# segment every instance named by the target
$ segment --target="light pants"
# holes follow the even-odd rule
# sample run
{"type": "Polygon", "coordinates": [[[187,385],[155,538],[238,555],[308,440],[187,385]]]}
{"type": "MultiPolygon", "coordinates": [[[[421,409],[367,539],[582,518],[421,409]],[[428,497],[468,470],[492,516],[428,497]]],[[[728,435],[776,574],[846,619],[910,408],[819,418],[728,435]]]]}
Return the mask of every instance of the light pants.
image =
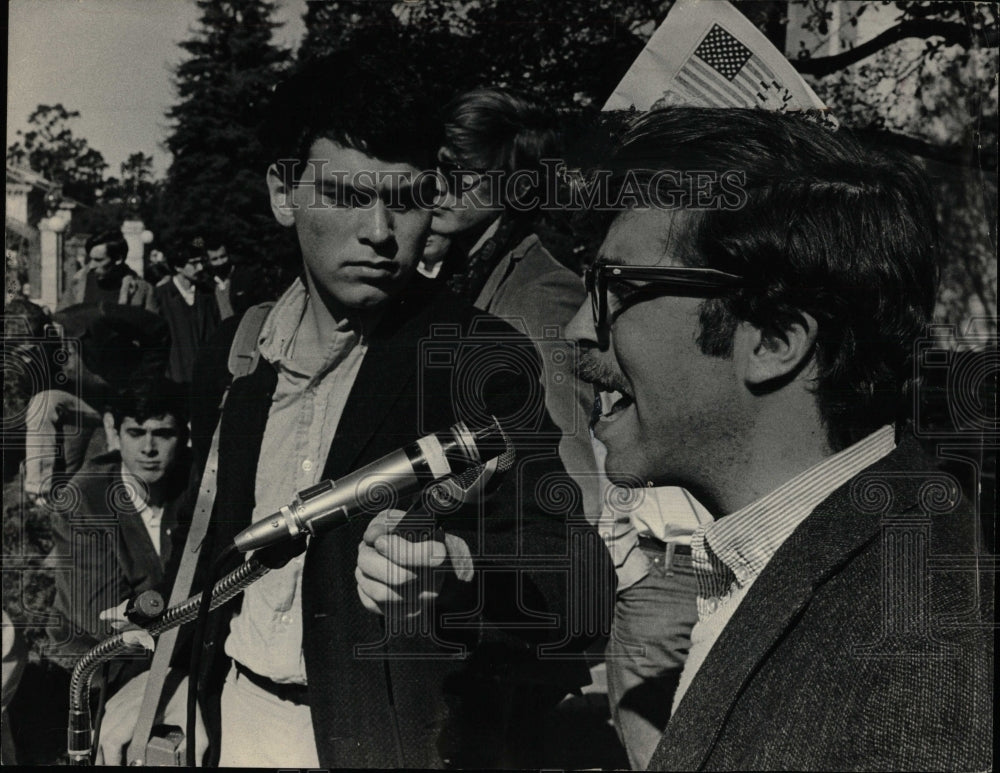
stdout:
{"type": "Polygon", "coordinates": [[[652,563],[648,575],[618,594],[611,636],[606,651],[608,695],[613,721],[634,770],[645,770],[669,720],[673,697],[690,645],[690,632],[697,619],[696,597],[697,583],[689,555],[674,555],[670,569],[664,568],[664,557],[641,547],[652,563]]]}
{"type": "Polygon", "coordinates": [[[221,699],[221,736],[220,767],[250,767],[318,769],[319,765],[309,706],[296,704],[279,699],[241,676],[233,667],[227,677],[221,699]]]}

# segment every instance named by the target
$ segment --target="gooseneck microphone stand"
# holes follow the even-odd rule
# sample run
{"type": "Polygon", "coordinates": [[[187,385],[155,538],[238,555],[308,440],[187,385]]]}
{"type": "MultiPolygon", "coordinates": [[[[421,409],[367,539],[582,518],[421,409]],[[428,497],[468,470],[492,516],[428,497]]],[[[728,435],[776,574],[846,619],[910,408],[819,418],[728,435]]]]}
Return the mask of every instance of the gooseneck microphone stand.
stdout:
{"type": "MultiPolygon", "coordinates": [[[[90,765],[93,733],[89,699],[90,688],[93,677],[101,665],[133,646],[125,641],[124,632],[120,632],[101,642],[85,654],[75,666],[70,681],[70,704],[67,737],[67,749],[71,765],[90,765]]],[[[273,567],[265,565],[255,557],[251,557],[216,583],[211,592],[210,609],[213,610],[234,598],[248,586],[268,572],[273,567]]],[[[196,619],[201,605],[202,594],[198,594],[166,610],[163,615],[145,629],[155,638],[166,631],[196,619]]]]}

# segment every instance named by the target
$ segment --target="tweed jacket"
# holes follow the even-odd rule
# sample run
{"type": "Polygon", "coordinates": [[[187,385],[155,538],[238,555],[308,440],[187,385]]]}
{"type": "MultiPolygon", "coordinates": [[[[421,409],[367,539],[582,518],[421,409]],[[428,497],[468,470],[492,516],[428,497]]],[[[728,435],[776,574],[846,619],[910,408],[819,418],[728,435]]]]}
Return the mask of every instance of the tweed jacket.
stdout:
{"type": "Polygon", "coordinates": [[[573,346],[565,341],[565,329],[586,298],[586,292],[581,278],[553,257],[536,234],[529,234],[500,259],[474,302],[476,307],[506,320],[537,343],[542,359],[547,408],[564,435],[560,445],[561,458],[583,492],[583,510],[595,524],[601,510],[599,479],[589,432],[589,418],[594,400],[592,387],[576,379],[574,369],[576,354],[573,346]]]}
{"type": "MultiPolygon", "coordinates": [[[[159,308],[151,285],[142,279],[132,270],[126,267],[122,280],[117,304],[135,306],[156,313],[159,308]]],[[[61,310],[75,304],[85,302],[85,297],[88,275],[90,271],[90,266],[84,266],[77,271],[70,280],[69,286],[60,299],[56,309],[61,310]]]]}
{"type": "MultiPolygon", "coordinates": [[[[518,462],[495,496],[473,512],[466,510],[444,517],[443,527],[467,540],[478,570],[473,583],[461,583],[451,574],[442,597],[452,599],[427,614],[434,626],[422,632],[387,631],[384,619],[361,607],[354,577],[358,546],[370,518],[360,517],[344,527],[310,539],[303,574],[304,650],[311,710],[320,763],[324,767],[488,767],[532,764],[538,713],[590,679],[583,659],[570,657],[595,636],[572,612],[597,603],[606,629],[615,578],[598,535],[581,518],[573,519],[567,504],[580,500],[557,457],[558,434],[532,384],[540,370],[532,344],[489,314],[474,318],[472,309],[446,292],[428,301],[429,284],[416,279],[407,296],[392,303],[372,336],[331,446],[323,477],[334,479],[432,432],[486,411],[501,417],[517,448],[518,462]]],[[[232,383],[221,419],[218,488],[210,538],[216,552],[251,520],[258,457],[277,374],[263,359],[253,373],[232,383]]],[[[218,375],[237,322],[231,319],[199,359],[195,381],[198,395],[216,392],[224,379],[218,375]]],[[[215,417],[207,409],[194,420],[195,451],[202,460],[215,417]]],[[[206,644],[202,663],[226,664],[216,656],[223,642],[225,625],[206,644]]],[[[224,668],[201,679],[208,716],[224,668]]]]}
{"type": "Polygon", "coordinates": [[[992,654],[993,584],[990,560],[984,555],[977,513],[960,495],[956,480],[937,470],[911,437],[890,454],[836,490],[790,536],[761,573],[715,643],[670,720],[648,769],[683,770],[982,770],[990,768],[992,752],[992,654]]]}

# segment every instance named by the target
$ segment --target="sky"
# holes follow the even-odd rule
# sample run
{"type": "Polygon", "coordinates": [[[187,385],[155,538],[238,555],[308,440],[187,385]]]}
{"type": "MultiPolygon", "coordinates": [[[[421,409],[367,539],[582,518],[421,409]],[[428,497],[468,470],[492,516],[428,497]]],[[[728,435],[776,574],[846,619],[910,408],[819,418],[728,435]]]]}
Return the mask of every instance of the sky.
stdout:
{"type": "MultiPolygon", "coordinates": [[[[171,71],[185,53],[176,44],[190,37],[199,16],[194,0],[8,0],[7,147],[17,140],[16,132],[27,128],[27,119],[37,105],[62,103],[67,109],[81,112],[72,126],[74,136],[86,138],[91,147],[101,152],[109,166],[106,174],[118,176],[120,164],[134,151],[153,155],[155,175],[163,177],[171,158],[162,145],[168,130],[165,112],[175,102],[171,71]]],[[[275,32],[275,42],[294,48],[302,37],[306,0],[278,0],[276,19],[286,25],[275,32]]]]}

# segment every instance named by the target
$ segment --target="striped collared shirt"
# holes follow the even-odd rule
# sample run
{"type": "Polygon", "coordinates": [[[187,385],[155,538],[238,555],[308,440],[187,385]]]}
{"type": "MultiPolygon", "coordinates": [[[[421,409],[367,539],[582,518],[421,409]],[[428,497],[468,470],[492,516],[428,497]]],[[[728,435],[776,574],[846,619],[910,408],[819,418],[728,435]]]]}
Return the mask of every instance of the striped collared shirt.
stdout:
{"type": "Polygon", "coordinates": [[[706,656],[753,583],[783,543],[811,512],[838,487],[895,449],[894,430],[888,424],[855,444],[827,458],[796,476],[770,493],[730,515],[696,529],[691,538],[692,563],[698,582],[698,620],[691,633],[691,646],[673,702],[674,712],[706,656]]]}

